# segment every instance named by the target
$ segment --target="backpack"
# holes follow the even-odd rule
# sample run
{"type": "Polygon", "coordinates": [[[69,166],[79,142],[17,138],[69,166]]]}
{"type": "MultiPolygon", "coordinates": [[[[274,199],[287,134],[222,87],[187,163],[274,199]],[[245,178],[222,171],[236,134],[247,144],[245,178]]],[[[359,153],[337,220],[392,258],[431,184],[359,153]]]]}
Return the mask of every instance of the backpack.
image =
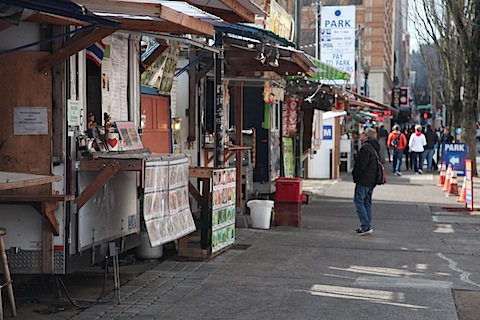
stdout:
{"type": "Polygon", "coordinates": [[[390,146],[394,148],[397,148],[399,144],[400,138],[400,137],[402,133],[398,133],[400,134],[390,142],[390,146]]]}
{"type": "Polygon", "coordinates": [[[377,152],[372,145],[368,144],[365,145],[369,145],[373,150],[376,157],[376,165],[377,163],[376,170],[376,177],[375,181],[376,185],[382,185],[386,183],[387,181],[387,174],[385,168],[381,162],[377,152]]]}

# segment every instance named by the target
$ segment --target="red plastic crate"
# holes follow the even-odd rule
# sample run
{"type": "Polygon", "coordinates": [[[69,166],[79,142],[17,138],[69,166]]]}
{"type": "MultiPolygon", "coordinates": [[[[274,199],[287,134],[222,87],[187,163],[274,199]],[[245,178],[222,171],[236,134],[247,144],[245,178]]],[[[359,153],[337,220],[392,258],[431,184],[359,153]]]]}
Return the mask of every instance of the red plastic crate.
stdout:
{"type": "Polygon", "coordinates": [[[276,179],[276,189],[275,202],[302,202],[302,178],[282,178],[284,177],[276,179]]]}

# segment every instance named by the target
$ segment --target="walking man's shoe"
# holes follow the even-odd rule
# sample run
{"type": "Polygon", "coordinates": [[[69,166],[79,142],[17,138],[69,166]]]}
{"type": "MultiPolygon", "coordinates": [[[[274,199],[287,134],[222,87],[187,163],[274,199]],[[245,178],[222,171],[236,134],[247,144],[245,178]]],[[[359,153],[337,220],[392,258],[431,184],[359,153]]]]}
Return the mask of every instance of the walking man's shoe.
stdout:
{"type": "Polygon", "coordinates": [[[362,236],[367,234],[371,234],[373,231],[373,229],[369,228],[365,229],[358,229],[356,230],[357,234],[357,235],[362,236]]]}

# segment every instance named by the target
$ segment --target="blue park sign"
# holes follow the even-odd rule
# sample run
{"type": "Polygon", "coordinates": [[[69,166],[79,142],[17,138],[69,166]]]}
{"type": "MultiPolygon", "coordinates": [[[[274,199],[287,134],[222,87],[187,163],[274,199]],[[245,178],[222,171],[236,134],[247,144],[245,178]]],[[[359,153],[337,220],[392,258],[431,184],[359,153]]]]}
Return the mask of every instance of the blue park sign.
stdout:
{"type": "Polygon", "coordinates": [[[452,166],[452,168],[456,168],[457,172],[457,176],[465,176],[465,160],[467,159],[468,149],[467,144],[461,143],[444,143],[442,146],[442,161],[446,161],[447,168],[450,163],[452,166]]]}

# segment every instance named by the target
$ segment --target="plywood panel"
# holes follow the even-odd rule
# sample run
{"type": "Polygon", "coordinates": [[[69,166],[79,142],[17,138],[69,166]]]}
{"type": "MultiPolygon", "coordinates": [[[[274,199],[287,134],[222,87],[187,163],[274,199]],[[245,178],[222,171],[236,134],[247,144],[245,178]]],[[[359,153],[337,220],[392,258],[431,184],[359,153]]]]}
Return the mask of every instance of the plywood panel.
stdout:
{"type": "MultiPolygon", "coordinates": [[[[0,171],[19,172],[46,175],[51,175],[51,131],[52,80],[50,72],[38,73],[37,68],[38,60],[46,56],[47,52],[18,52],[0,57],[0,80],[2,84],[0,90],[0,171]],[[47,109],[48,135],[14,135],[13,116],[15,107],[42,107],[47,109]]],[[[46,185],[22,189],[19,191],[29,193],[51,193],[51,185],[46,185]]]]}
{"type": "Polygon", "coordinates": [[[170,122],[169,101],[168,97],[158,96],[143,94],[142,97],[142,115],[145,115],[145,127],[143,130],[142,141],[144,148],[149,148],[152,152],[161,153],[170,153],[170,122]]]}

